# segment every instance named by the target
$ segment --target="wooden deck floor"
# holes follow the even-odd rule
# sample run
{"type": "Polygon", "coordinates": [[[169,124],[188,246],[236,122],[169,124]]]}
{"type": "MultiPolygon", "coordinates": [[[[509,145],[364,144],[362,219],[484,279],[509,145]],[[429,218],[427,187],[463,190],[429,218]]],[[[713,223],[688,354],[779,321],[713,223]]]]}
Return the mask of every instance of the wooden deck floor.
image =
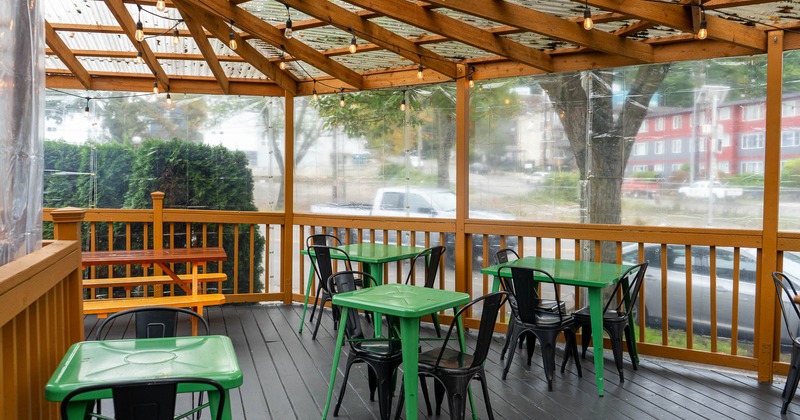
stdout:
{"type": "MultiPolygon", "coordinates": [[[[529,368],[522,353],[519,349],[506,381],[501,380],[500,350],[505,336],[495,335],[486,367],[495,417],[499,419],[696,419],[707,418],[764,419],[780,417],[782,383],[758,384],[754,375],[680,364],[662,360],[643,357],[638,372],[632,369],[626,357],[625,382],[620,385],[610,350],[605,352],[605,397],[597,397],[590,351],[583,365],[583,378],[578,378],[574,365],[570,364],[563,375],[557,369],[552,392],[548,392],[538,349],[529,368]]],[[[228,335],[233,341],[244,375],[244,385],[231,394],[234,419],[319,419],[325,402],[335,340],[330,311],[326,310],[317,340],[313,342],[308,322],[302,334],[297,333],[303,306],[268,303],[207,308],[212,333],[228,335]]],[[[378,419],[378,404],[368,400],[366,369],[362,363],[353,367],[339,419],[378,419]]],[[[86,338],[95,336],[96,318],[86,317],[86,338]]],[[[476,409],[480,418],[487,418],[479,390],[476,394],[476,409]]],[[[129,336],[133,333],[125,326],[117,326],[112,330],[115,336],[129,336]]],[[[800,397],[790,407],[789,417],[800,417],[800,397]]],[[[344,356],[340,364],[335,398],[342,380],[344,356]]],[[[429,419],[420,400],[422,408],[418,416],[422,419],[429,419]]],[[[468,346],[474,345],[474,334],[468,333],[468,346]]],[[[433,332],[423,325],[423,334],[433,332]]],[[[444,414],[429,418],[449,418],[444,414]]],[[[556,355],[559,366],[562,353],[556,355]]]]}

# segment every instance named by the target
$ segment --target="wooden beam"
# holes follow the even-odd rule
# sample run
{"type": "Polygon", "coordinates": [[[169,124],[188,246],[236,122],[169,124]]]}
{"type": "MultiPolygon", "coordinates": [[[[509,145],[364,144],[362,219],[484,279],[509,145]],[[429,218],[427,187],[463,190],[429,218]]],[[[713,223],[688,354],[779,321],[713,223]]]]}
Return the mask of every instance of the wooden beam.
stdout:
{"type": "MultiPolygon", "coordinates": [[[[109,58],[132,59],[136,58],[136,52],[113,50],[78,50],[72,49],[72,53],[77,57],[109,58]]],[[[159,60],[173,60],[196,61],[205,61],[204,55],[199,54],[188,54],[177,52],[154,52],[154,56],[159,60]]],[[[232,55],[216,55],[218,61],[223,62],[230,62],[241,63],[245,61],[241,57],[232,55]]],[[[46,55],[52,55],[56,53],[48,48],[44,50],[46,55]]]]}
{"type": "Polygon", "coordinates": [[[229,94],[229,80],[222,67],[218,58],[206,36],[203,27],[190,15],[179,10],[180,13],[196,44],[201,51],[201,53],[210,69],[214,75],[224,94],[229,94]]]}
{"type": "Polygon", "coordinates": [[[165,91],[169,89],[170,79],[155,57],[147,42],[138,42],[135,38],[135,28],[136,24],[121,0],[104,0],[110,11],[120,25],[132,44],[141,48],[144,61],[153,73],[156,79],[162,86],[165,91]]]}
{"type": "Polygon", "coordinates": [[[362,89],[363,81],[361,75],[315,50],[299,40],[285,38],[282,31],[241,8],[232,5],[226,0],[183,0],[195,7],[203,9],[210,13],[234,19],[236,26],[245,28],[257,38],[275,47],[286,51],[297,59],[301,60],[357,89],[362,89]]]}
{"type": "MultiPolygon", "coordinates": [[[[294,94],[297,88],[297,81],[287,72],[281,71],[256,49],[246,42],[234,31],[234,35],[237,39],[238,45],[236,52],[239,55],[247,62],[280,86],[294,94]]],[[[217,38],[224,39],[230,35],[230,29],[228,24],[224,22],[217,16],[203,9],[197,7],[192,3],[186,0],[173,0],[182,12],[188,14],[198,21],[217,38]]]]}
{"type": "Polygon", "coordinates": [[[418,5],[406,1],[401,2],[389,0],[344,0],[350,3],[360,7],[391,16],[401,21],[477,48],[486,50],[525,64],[548,71],[552,71],[553,67],[551,58],[545,53],[468,24],[454,18],[428,10],[418,5]]]}
{"type": "MultiPolygon", "coordinates": [[[[685,32],[694,33],[695,29],[692,24],[691,12],[687,6],[662,2],[656,2],[641,0],[588,0],[589,4],[606,10],[618,12],[635,18],[649,21],[685,32]]],[[[754,53],[766,53],[766,35],[763,31],[706,13],[705,15],[709,38],[752,49],[754,53]]]]}
{"type": "Polygon", "coordinates": [[[443,0],[429,0],[429,2],[476,16],[535,32],[553,38],[569,42],[595,50],[633,59],[642,63],[653,62],[653,52],[652,47],[642,42],[622,38],[615,35],[598,30],[585,31],[581,26],[576,23],[506,1],[461,0],[457,1],[443,0]]]}
{"type": "Polygon", "coordinates": [[[50,24],[45,20],[45,27],[46,43],[54,52],[80,82],[84,89],[92,90],[91,77],[89,73],[63,41],[50,24]]]}
{"type": "MultiPolygon", "coordinates": [[[[152,76],[143,74],[126,75],[105,72],[101,73],[92,73],[94,91],[152,92],[152,76]]],[[[280,97],[285,94],[284,89],[271,81],[259,80],[233,79],[229,82],[229,95],[275,96],[280,97]]],[[[204,94],[221,95],[225,94],[214,77],[172,77],[171,84],[173,91],[189,94],[204,94]]],[[[82,89],[80,82],[69,73],[65,72],[60,73],[49,70],[46,74],[46,87],[60,89],[82,89]]]]}
{"type": "Polygon", "coordinates": [[[327,1],[283,0],[287,5],[326,22],[346,32],[355,31],[355,35],[359,38],[365,39],[416,63],[422,62],[423,66],[453,79],[459,76],[455,63],[444,57],[432,51],[415,44],[405,38],[367,20],[354,13],[327,1]]]}

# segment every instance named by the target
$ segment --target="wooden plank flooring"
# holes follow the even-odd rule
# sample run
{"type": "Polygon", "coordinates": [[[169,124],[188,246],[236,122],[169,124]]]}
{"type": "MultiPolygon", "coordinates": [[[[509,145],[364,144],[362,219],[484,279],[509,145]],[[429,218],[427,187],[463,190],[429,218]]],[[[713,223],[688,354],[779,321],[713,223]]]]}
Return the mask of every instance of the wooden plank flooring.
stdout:
{"type": "MultiPolygon", "coordinates": [[[[582,364],[584,377],[579,378],[574,364],[570,362],[564,374],[556,369],[553,392],[548,392],[538,349],[533,357],[531,366],[527,366],[525,352],[518,349],[506,380],[501,379],[502,367],[500,356],[504,335],[496,334],[486,366],[492,407],[496,419],[720,419],[763,419],[780,417],[781,392],[784,378],[778,376],[774,384],[758,384],[754,373],[744,373],[643,357],[638,371],[633,370],[626,356],[624,384],[620,384],[611,352],[605,351],[605,397],[599,398],[596,392],[591,350],[582,364]]],[[[227,334],[232,340],[244,374],[244,385],[231,393],[233,415],[235,419],[319,419],[325,402],[335,340],[330,310],[325,310],[317,340],[311,340],[313,326],[307,323],[302,334],[297,333],[303,306],[266,303],[206,308],[212,334],[227,334]]],[[[378,404],[368,400],[366,365],[358,364],[353,367],[339,417],[343,419],[379,419],[378,404]]],[[[116,322],[109,330],[108,338],[133,337],[131,325],[116,322]]],[[[475,407],[480,418],[488,418],[479,385],[475,381],[475,407]]],[[[98,320],[92,316],[86,316],[86,339],[94,339],[98,320]]],[[[342,355],[329,419],[341,384],[346,357],[342,355]]],[[[789,417],[800,417],[800,396],[789,406],[789,417]]],[[[448,418],[445,402],[441,416],[428,417],[421,399],[419,418],[448,418]]],[[[469,347],[475,344],[475,331],[467,334],[469,347]]],[[[433,329],[424,324],[422,334],[433,334],[433,329]]],[[[556,357],[559,368],[563,352],[559,350],[556,357]]]]}

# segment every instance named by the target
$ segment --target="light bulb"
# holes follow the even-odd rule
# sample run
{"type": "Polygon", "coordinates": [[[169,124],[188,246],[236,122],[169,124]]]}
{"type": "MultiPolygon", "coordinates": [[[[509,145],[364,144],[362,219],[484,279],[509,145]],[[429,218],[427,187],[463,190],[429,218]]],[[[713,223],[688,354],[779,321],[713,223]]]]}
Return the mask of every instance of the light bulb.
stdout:
{"type": "Polygon", "coordinates": [[[468,75],[468,84],[470,88],[473,88],[475,84],[473,79],[472,75],[468,75]]]}
{"type": "Polygon", "coordinates": [[[422,64],[419,64],[417,74],[417,78],[421,81],[424,77],[422,64]]]}
{"type": "Polygon", "coordinates": [[[583,26],[585,30],[591,30],[593,27],[593,21],[591,17],[591,13],[590,10],[587,5],[584,10],[584,17],[583,26]]]}
{"type": "Polygon", "coordinates": [[[353,36],[349,47],[349,52],[352,53],[356,53],[357,49],[356,39],[355,36],[353,36]]]}
{"type": "Polygon", "coordinates": [[[289,17],[286,22],[284,36],[288,39],[292,39],[293,35],[292,24],[291,18],[289,17]]]}
{"type": "Polygon", "coordinates": [[[159,92],[158,84],[157,81],[154,81],[153,86],[153,92],[154,94],[158,94],[159,92]]]}
{"type": "Polygon", "coordinates": [[[406,109],[406,102],[404,98],[401,102],[400,106],[400,110],[403,111],[407,110],[406,109]]]}
{"type": "Polygon", "coordinates": [[[316,91],[315,87],[312,91],[314,101],[317,101],[318,99],[317,89],[316,91]]]}
{"type": "Polygon", "coordinates": [[[141,21],[138,21],[136,24],[135,39],[140,42],[144,41],[144,35],[143,26],[141,21]]]}
{"type": "Polygon", "coordinates": [[[158,0],[156,4],[156,7],[159,12],[164,12],[166,8],[166,5],[165,0],[158,0]]]}
{"type": "Polygon", "coordinates": [[[345,102],[344,95],[341,95],[340,98],[340,107],[344,107],[345,106],[345,102]]]}
{"type": "Polygon", "coordinates": [[[229,35],[229,46],[231,50],[236,50],[238,46],[237,42],[235,38],[233,31],[231,31],[229,35]]]}
{"type": "Polygon", "coordinates": [[[703,17],[700,23],[700,28],[697,33],[697,35],[698,39],[702,40],[706,39],[708,34],[707,31],[707,23],[704,16],[703,17]]]}
{"type": "Polygon", "coordinates": [[[87,104],[84,110],[84,114],[85,118],[89,118],[90,111],[89,106],[87,101],[87,104]]]}
{"type": "Polygon", "coordinates": [[[282,51],[280,58],[279,68],[282,70],[285,70],[286,68],[285,55],[282,51]]]}
{"type": "Polygon", "coordinates": [[[143,58],[142,53],[141,51],[137,51],[137,56],[135,60],[135,61],[137,64],[141,64],[144,62],[143,58]]]}
{"type": "Polygon", "coordinates": [[[174,28],[173,33],[173,44],[175,45],[179,44],[180,41],[179,32],[177,28],[174,28]]]}
{"type": "Polygon", "coordinates": [[[169,92],[167,92],[166,98],[166,102],[169,107],[171,107],[173,104],[173,102],[169,92]]]}

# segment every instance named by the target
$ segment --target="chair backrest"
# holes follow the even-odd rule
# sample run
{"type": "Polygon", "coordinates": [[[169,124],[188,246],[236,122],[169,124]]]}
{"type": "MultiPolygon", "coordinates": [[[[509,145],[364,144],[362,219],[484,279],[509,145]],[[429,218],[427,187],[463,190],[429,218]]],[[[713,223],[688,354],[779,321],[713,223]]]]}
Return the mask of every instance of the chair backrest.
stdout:
{"type": "Polygon", "coordinates": [[[309,247],[315,245],[334,246],[338,246],[342,245],[342,242],[337,236],[329,234],[314,234],[307,237],[306,246],[309,247]]]}
{"type": "Polygon", "coordinates": [[[632,313],[637,303],[640,289],[644,281],[645,273],[649,264],[649,260],[629,268],[621,277],[604,308],[604,313],[613,308],[621,316],[627,315],[632,313]]]}
{"type": "Polygon", "coordinates": [[[114,420],[136,420],[140,419],[157,420],[172,420],[175,416],[176,397],[178,384],[204,384],[216,389],[219,396],[219,401],[216,413],[212,413],[214,419],[221,420],[226,399],[224,388],[217,382],[209,379],[199,378],[167,378],[163,379],[157,379],[111,383],[94,385],[79,388],[67,394],[61,403],[61,420],[66,420],[68,413],[67,407],[72,400],[82,394],[107,389],[112,391],[114,410],[114,420]]]}
{"type": "Polygon", "coordinates": [[[424,286],[432,289],[436,281],[436,278],[442,257],[446,250],[446,247],[441,245],[428,248],[415,255],[410,262],[408,273],[406,277],[405,284],[410,284],[410,283],[417,261],[424,261],[425,273],[425,279],[424,286]]]}
{"type": "Polygon", "coordinates": [[[496,264],[506,263],[513,260],[519,259],[519,254],[514,250],[510,248],[499,249],[495,254],[496,264]]]}
{"type": "Polygon", "coordinates": [[[445,337],[443,344],[436,362],[437,367],[447,347],[447,344],[454,330],[457,326],[457,320],[471,307],[482,301],[483,303],[477,340],[473,354],[473,359],[470,367],[475,367],[483,364],[488,355],[497,318],[500,307],[504,305],[506,300],[511,296],[507,291],[501,291],[482,296],[475,299],[465,305],[456,313],[445,337]]]}
{"type": "MultiPolygon", "coordinates": [[[[356,290],[359,283],[371,287],[377,286],[376,280],[369,273],[358,271],[349,270],[335,273],[328,277],[327,287],[332,296],[341,293],[356,290]],[[361,282],[357,281],[357,276],[361,278],[361,282]]],[[[357,310],[350,310],[346,321],[345,336],[349,339],[358,339],[365,338],[357,310]]],[[[334,304],[333,310],[340,313],[340,309],[334,304]]]]}
{"type": "Polygon", "coordinates": [[[787,308],[789,305],[794,313],[794,316],[800,319],[800,308],[798,304],[794,302],[794,298],[798,293],[794,283],[790,280],[788,276],[780,272],[773,272],[772,275],[776,290],[776,294],[780,305],[783,318],[783,323],[786,327],[790,339],[794,342],[796,338],[795,333],[790,326],[794,324],[789,318],[792,314],[787,308]],[[782,298],[785,294],[786,299],[782,298]]]}
{"type": "MultiPolygon", "coordinates": [[[[538,292],[538,282],[548,283],[552,285],[556,302],[560,300],[559,291],[554,279],[547,271],[534,268],[511,266],[505,266],[498,269],[498,276],[502,279],[510,280],[506,289],[513,296],[512,309],[516,309],[517,315],[522,322],[532,324],[536,324],[536,313],[537,309],[540,305],[540,298],[538,292]]],[[[557,305],[557,313],[562,320],[564,316],[562,305],[557,305]]]]}
{"type": "Polygon", "coordinates": [[[95,337],[96,340],[103,340],[106,327],[111,325],[112,320],[124,319],[125,316],[133,316],[135,325],[136,338],[154,338],[173,337],[177,336],[178,318],[179,314],[185,314],[192,318],[196,318],[199,325],[202,325],[202,329],[197,330],[199,335],[209,335],[209,326],[204,317],[197,313],[188,309],[180,308],[154,306],[150,307],[135,308],[115,313],[105,319],[98,328],[95,337]]]}
{"type": "Polygon", "coordinates": [[[314,254],[314,258],[310,258],[314,267],[316,273],[321,285],[327,290],[327,280],[334,272],[334,268],[333,256],[338,254],[343,256],[345,269],[341,271],[347,271],[352,270],[350,260],[349,254],[345,251],[339,248],[323,245],[313,245],[308,247],[308,251],[314,254]]]}

